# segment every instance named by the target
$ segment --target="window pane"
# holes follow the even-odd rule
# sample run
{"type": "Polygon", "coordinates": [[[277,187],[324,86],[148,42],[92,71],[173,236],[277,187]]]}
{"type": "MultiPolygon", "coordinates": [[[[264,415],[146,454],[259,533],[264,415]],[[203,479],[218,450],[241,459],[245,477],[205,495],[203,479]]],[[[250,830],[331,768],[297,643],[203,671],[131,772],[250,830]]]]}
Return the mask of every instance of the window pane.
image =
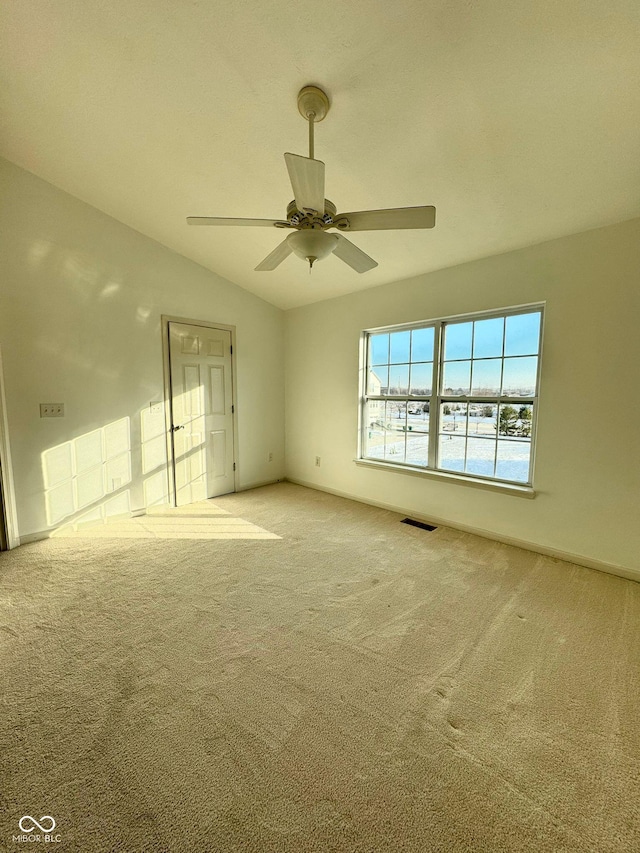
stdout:
{"type": "Polygon", "coordinates": [[[528,482],[529,478],[530,446],[530,441],[507,439],[498,441],[496,472],[496,477],[521,482],[528,482]]]}
{"type": "Polygon", "coordinates": [[[408,464],[426,467],[428,464],[428,435],[424,433],[418,434],[408,432],[406,442],[406,463],[408,464]]]}
{"type": "Polygon", "coordinates": [[[505,359],[504,364],[502,390],[503,395],[514,396],[531,396],[535,394],[536,388],[537,357],[523,357],[521,358],[509,358],[505,359]]]}
{"type": "Polygon", "coordinates": [[[471,393],[476,395],[487,396],[496,396],[500,393],[502,365],[502,359],[487,359],[483,360],[474,361],[472,367],[472,384],[471,393]]]}
{"type": "Polygon", "coordinates": [[[386,402],[386,424],[387,430],[386,435],[385,458],[390,461],[400,463],[405,462],[405,441],[407,410],[407,405],[405,401],[399,402],[386,402]]]}
{"type": "Polygon", "coordinates": [[[465,433],[467,432],[468,424],[468,403],[450,403],[455,431],[459,431],[465,433]]]}
{"type": "Polygon", "coordinates": [[[410,403],[407,408],[407,423],[406,460],[408,464],[427,466],[428,460],[428,444],[429,418],[429,403],[410,403]]]}
{"type": "Polygon", "coordinates": [[[389,363],[389,334],[377,334],[375,335],[371,335],[369,340],[370,344],[370,362],[372,365],[387,364],[389,363]]]}
{"type": "Polygon", "coordinates": [[[375,366],[375,368],[370,369],[368,374],[367,391],[367,395],[375,395],[386,394],[388,390],[388,378],[389,368],[386,366],[375,366]]]}
{"type": "Polygon", "coordinates": [[[375,459],[384,460],[385,456],[384,454],[385,444],[385,434],[383,430],[378,434],[374,434],[373,439],[367,442],[365,457],[375,459]]]}
{"type": "Polygon", "coordinates": [[[439,446],[439,467],[443,469],[462,472],[464,468],[465,449],[466,439],[463,437],[448,435],[441,435],[439,446]]]}
{"type": "Polygon", "coordinates": [[[467,430],[467,404],[450,403],[446,403],[441,405],[440,428],[441,433],[449,433],[466,434],[467,430]]]}
{"type": "Polygon", "coordinates": [[[426,328],[411,331],[411,360],[420,362],[427,361],[433,361],[434,355],[434,328],[426,328]]]}
{"type": "Polygon", "coordinates": [[[430,362],[419,364],[411,364],[411,371],[410,394],[427,396],[431,394],[433,370],[433,364],[430,362]]]}
{"type": "Polygon", "coordinates": [[[444,356],[445,360],[454,359],[463,359],[471,357],[471,349],[472,331],[473,323],[469,322],[464,323],[450,324],[446,324],[444,328],[445,340],[444,356]]]}
{"type": "Polygon", "coordinates": [[[468,395],[470,392],[470,377],[471,361],[455,362],[445,363],[444,367],[443,382],[443,393],[446,395],[468,395]]]}
{"type": "Polygon", "coordinates": [[[407,420],[407,406],[405,401],[392,402],[374,401],[367,401],[366,416],[364,431],[365,456],[374,459],[385,459],[392,462],[405,463],[405,440],[408,433],[407,420]]]}
{"type": "Polygon", "coordinates": [[[395,402],[386,401],[386,429],[396,431],[404,431],[406,426],[407,409],[407,405],[406,401],[399,401],[395,402]]]}
{"type": "Polygon", "coordinates": [[[519,438],[530,438],[531,434],[533,408],[531,404],[515,405],[510,405],[502,404],[500,407],[498,430],[500,436],[509,436],[519,438]]]}
{"type": "Polygon", "coordinates": [[[496,448],[496,441],[492,438],[476,438],[469,436],[467,443],[466,472],[489,477],[494,476],[494,471],[496,448]]]}
{"type": "Polygon", "coordinates": [[[503,352],[504,318],[495,318],[484,320],[476,321],[474,325],[474,330],[473,353],[474,358],[484,358],[502,356],[503,352]]]}
{"type": "Polygon", "coordinates": [[[505,355],[509,356],[516,355],[529,355],[538,353],[541,316],[539,312],[510,316],[506,318],[505,355]]]}
{"type": "Polygon", "coordinates": [[[429,432],[429,403],[421,403],[411,402],[407,404],[407,423],[409,431],[418,432],[429,432]]]}
{"type": "Polygon", "coordinates": [[[385,410],[385,401],[370,401],[372,400],[366,402],[365,415],[365,427],[369,429],[384,428],[385,410]]]}
{"type": "Polygon", "coordinates": [[[532,414],[532,407],[530,403],[522,406],[506,405],[500,405],[499,430],[499,434],[505,436],[511,436],[519,438],[529,438],[531,434],[532,414]]]}
{"type": "Polygon", "coordinates": [[[390,338],[390,363],[408,363],[410,359],[410,331],[399,332],[391,333],[390,338]]]}
{"type": "Polygon", "coordinates": [[[518,408],[512,405],[502,404],[499,408],[498,435],[503,436],[516,436],[518,427],[518,408]]]}
{"type": "Polygon", "coordinates": [[[389,371],[389,394],[396,395],[400,394],[407,395],[409,386],[409,364],[391,365],[389,371]]]}
{"type": "Polygon", "coordinates": [[[409,432],[428,432],[429,428],[429,402],[409,402],[407,409],[407,428],[409,432]]]}
{"type": "Polygon", "coordinates": [[[516,434],[520,437],[525,438],[531,438],[533,407],[531,404],[526,404],[518,407],[518,418],[516,434]]]}
{"type": "Polygon", "coordinates": [[[385,403],[381,401],[368,401],[366,405],[364,429],[365,455],[369,457],[384,459],[385,434],[384,426],[385,408],[385,403]]]}
{"type": "Polygon", "coordinates": [[[468,422],[468,434],[471,436],[491,436],[495,438],[497,430],[497,405],[491,404],[476,404],[470,406],[468,422]]]}

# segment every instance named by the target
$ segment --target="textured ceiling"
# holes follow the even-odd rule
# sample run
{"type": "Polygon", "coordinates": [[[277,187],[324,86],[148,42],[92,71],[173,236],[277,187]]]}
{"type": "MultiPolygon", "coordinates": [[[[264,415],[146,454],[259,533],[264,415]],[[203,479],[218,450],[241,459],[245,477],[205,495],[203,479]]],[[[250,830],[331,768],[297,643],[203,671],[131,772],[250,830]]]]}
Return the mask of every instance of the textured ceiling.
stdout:
{"type": "Polygon", "coordinates": [[[527,3],[510,0],[297,2],[290,0],[210,2],[203,0],[32,0],[4,4],[0,50],[2,139],[0,153],[17,164],[284,309],[365,288],[640,215],[640,4],[635,0],[533,0],[527,3]],[[186,215],[282,218],[292,195],[282,154],[286,151],[307,155],[307,128],[296,107],[297,91],[305,84],[321,85],[331,98],[330,115],[316,127],[316,156],[327,163],[326,195],[342,210],[435,204],[437,227],[431,231],[357,233],[350,238],[379,262],[379,267],[360,276],[332,256],[316,265],[311,276],[304,262],[291,255],[275,272],[257,273],[253,269],[284,235],[274,229],[187,227],[186,215]]]}

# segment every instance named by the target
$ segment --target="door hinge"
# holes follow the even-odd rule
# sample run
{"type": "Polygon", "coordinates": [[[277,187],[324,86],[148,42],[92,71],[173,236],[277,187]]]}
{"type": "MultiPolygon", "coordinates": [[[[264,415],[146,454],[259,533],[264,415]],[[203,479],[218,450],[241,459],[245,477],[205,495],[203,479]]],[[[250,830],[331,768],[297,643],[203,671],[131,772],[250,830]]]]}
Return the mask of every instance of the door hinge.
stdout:
{"type": "Polygon", "coordinates": [[[234,461],[233,466],[233,470],[235,473],[236,469],[236,464],[234,461]]]}
{"type": "Polygon", "coordinates": [[[230,355],[233,355],[233,347],[234,346],[230,345],[230,355]]]}
{"type": "Polygon", "coordinates": [[[235,407],[233,404],[231,407],[231,413],[234,414],[235,412],[235,407]]]}

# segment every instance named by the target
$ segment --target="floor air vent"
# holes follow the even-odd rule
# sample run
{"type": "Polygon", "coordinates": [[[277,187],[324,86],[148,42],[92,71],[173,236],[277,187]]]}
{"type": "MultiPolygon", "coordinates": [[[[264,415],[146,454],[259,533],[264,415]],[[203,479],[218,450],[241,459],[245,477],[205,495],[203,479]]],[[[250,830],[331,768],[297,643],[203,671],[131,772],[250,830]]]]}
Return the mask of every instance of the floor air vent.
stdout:
{"type": "Polygon", "coordinates": [[[408,518],[406,518],[402,520],[402,524],[403,523],[429,531],[437,530],[437,527],[433,525],[423,522],[408,518]]]}

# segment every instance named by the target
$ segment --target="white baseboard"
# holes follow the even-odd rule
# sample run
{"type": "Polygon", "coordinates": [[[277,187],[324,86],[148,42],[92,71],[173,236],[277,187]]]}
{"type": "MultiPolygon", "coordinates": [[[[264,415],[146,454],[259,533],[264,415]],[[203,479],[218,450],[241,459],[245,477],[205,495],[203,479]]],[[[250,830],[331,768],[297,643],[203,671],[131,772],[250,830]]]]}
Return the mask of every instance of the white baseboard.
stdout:
{"type": "Polygon", "coordinates": [[[39,531],[32,533],[20,535],[19,540],[19,545],[23,545],[43,540],[50,538],[52,531],[47,530],[45,531],[39,531]]]}
{"type": "Polygon", "coordinates": [[[285,477],[286,481],[312,489],[321,491],[351,500],[391,511],[439,526],[448,527],[495,541],[596,570],[634,581],[640,582],[640,571],[593,559],[583,555],[575,554],[525,540],[519,539],[432,515],[426,516],[416,513],[413,509],[362,498],[349,493],[290,477],[285,477]]]}
{"type": "Polygon", "coordinates": [[[238,493],[258,488],[265,486],[272,485],[281,482],[286,478],[280,476],[279,478],[262,481],[252,482],[241,486],[235,491],[238,493]]]}

